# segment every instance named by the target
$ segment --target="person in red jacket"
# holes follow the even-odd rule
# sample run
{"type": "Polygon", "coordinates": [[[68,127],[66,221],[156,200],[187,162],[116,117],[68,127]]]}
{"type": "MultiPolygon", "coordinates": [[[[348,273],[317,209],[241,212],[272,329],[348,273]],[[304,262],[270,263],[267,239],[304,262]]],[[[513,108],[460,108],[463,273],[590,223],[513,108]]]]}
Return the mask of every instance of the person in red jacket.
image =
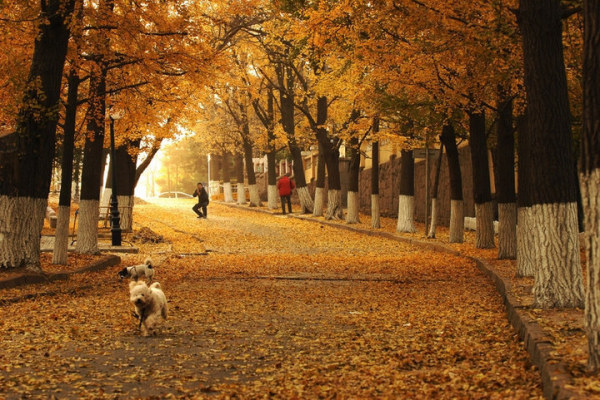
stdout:
{"type": "Polygon", "coordinates": [[[295,186],[294,182],[289,178],[289,173],[288,173],[281,177],[277,184],[277,186],[281,200],[282,214],[286,215],[285,208],[285,202],[287,199],[288,211],[290,213],[292,213],[291,200],[291,193],[295,186]]]}

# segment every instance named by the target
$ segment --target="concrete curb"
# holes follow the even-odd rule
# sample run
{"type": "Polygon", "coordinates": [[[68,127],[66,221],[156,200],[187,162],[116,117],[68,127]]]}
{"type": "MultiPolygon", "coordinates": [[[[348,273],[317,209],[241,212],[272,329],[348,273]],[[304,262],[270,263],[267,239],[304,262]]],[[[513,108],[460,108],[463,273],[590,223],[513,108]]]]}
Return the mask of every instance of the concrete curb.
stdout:
{"type": "Polygon", "coordinates": [[[118,265],[121,261],[121,258],[115,255],[106,255],[106,256],[84,267],[73,271],[56,273],[28,274],[23,274],[10,279],[0,280],[0,289],[6,289],[25,285],[50,282],[64,280],[69,280],[70,275],[89,272],[99,271],[114,265],[118,265]]]}
{"type": "MultiPolygon", "coordinates": [[[[498,292],[502,297],[506,310],[508,320],[523,341],[524,346],[528,353],[532,362],[540,372],[544,397],[550,400],[560,400],[573,399],[579,397],[577,393],[567,387],[573,384],[573,378],[559,358],[553,356],[554,348],[551,338],[545,334],[540,326],[525,313],[526,307],[510,294],[511,284],[502,278],[491,265],[481,259],[463,254],[443,244],[403,237],[388,232],[372,231],[350,225],[343,225],[333,222],[317,220],[309,216],[289,215],[289,217],[376,237],[381,237],[400,242],[407,243],[434,251],[448,253],[466,258],[474,261],[479,269],[492,280],[498,292]]],[[[224,205],[236,208],[273,215],[271,211],[241,206],[229,203],[219,203],[224,205]]]]}

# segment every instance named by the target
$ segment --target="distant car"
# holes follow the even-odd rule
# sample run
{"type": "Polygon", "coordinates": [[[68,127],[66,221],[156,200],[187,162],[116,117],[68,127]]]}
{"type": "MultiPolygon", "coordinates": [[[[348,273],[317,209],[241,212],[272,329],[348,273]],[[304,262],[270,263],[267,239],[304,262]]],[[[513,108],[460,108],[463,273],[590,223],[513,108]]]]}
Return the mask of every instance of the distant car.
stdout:
{"type": "Polygon", "coordinates": [[[181,192],[176,192],[170,191],[172,192],[164,192],[159,194],[158,197],[161,198],[193,198],[193,196],[187,193],[181,192]]]}

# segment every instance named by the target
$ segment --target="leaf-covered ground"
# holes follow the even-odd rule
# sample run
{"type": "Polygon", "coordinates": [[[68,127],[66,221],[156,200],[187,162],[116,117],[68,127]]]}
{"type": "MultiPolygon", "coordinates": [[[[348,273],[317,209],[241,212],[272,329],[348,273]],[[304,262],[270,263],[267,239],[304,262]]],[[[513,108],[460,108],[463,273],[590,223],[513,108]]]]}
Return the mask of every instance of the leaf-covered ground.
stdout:
{"type": "Polygon", "coordinates": [[[291,218],[248,212],[211,203],[208,220],[194,218],[189,200],[166,200],[136,207],[136,229],[144,226],[165,237],[168,243],[140,244],[141,254],[123,257],[123,265],[135,264],[150,254],[158,266],[155,277],[161,284],[170,303],[170,318],[153,338],[139,337],[129,301],[127,282],[117,280],[119,265],[102,272],[73,276],[70,281],[0,290],[0,334],[3,340],[0,355],[0,398],[45,397],[55,395],[59,398],[237,397],[246,398],[473,398],[522,399],[541,398],[539,377],[506,319],[501,301],[490,282],[470,263],[459,257],[427,251],[385,239],[369,237],[291,218]]]}

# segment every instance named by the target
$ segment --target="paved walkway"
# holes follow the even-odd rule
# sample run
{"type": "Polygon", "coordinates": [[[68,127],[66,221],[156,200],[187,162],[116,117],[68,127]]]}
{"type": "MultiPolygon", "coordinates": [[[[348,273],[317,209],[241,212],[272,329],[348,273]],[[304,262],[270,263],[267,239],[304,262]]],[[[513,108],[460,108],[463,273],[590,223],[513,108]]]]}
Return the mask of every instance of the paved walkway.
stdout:
{"type": "MultiPolygon", "coordinates": [[[[511,327],[507,324],[502,303],[491,282],[470,262],[452,255],[431,252],[382,238],[369,237],[291,218],[281,218],[211,205],[208,220],[194,219],[186,201],[164,201],[160,207],[151,204],[140,206],[135,220],[172,241],[173,255],[157,254],[156,280],[160,281],[169,300],[171,315],[155,337],[143,338],[137,334],[125,283],[116,280],[114,269],[56,284],[53,295],[2,305],[2,298],[24,294],[14,289],[0,292],[0,333],[5,351],[0,356],[0,392],[14,399],[25,393],[37,396],[55,393],[61,398],[178,396],[310,398],[333,397],[370,398],[540,398],[540,380],[511,327]],[[183,256],[201,248],[211,251],[208,256],[183,256]]],[[[143,247],[142,252],[152,254],[152,247],[143,247]]]]}
{"type": "MultiPolygon", "coordinates": [[[[139,253],[139,248],[122,240],[122,246],[112,246],[110,238],[107,240],[103,238],[100,238],[98,244],[99,249],[103,252],[120,253],[139,253]]],[[[54,248],[54,236],[41,236],[41,252],[52,252],[54,248]]],[[[75,247],[74,243],[70,242],[68,249],[70,251],[74,251],[75,247]]]]}

